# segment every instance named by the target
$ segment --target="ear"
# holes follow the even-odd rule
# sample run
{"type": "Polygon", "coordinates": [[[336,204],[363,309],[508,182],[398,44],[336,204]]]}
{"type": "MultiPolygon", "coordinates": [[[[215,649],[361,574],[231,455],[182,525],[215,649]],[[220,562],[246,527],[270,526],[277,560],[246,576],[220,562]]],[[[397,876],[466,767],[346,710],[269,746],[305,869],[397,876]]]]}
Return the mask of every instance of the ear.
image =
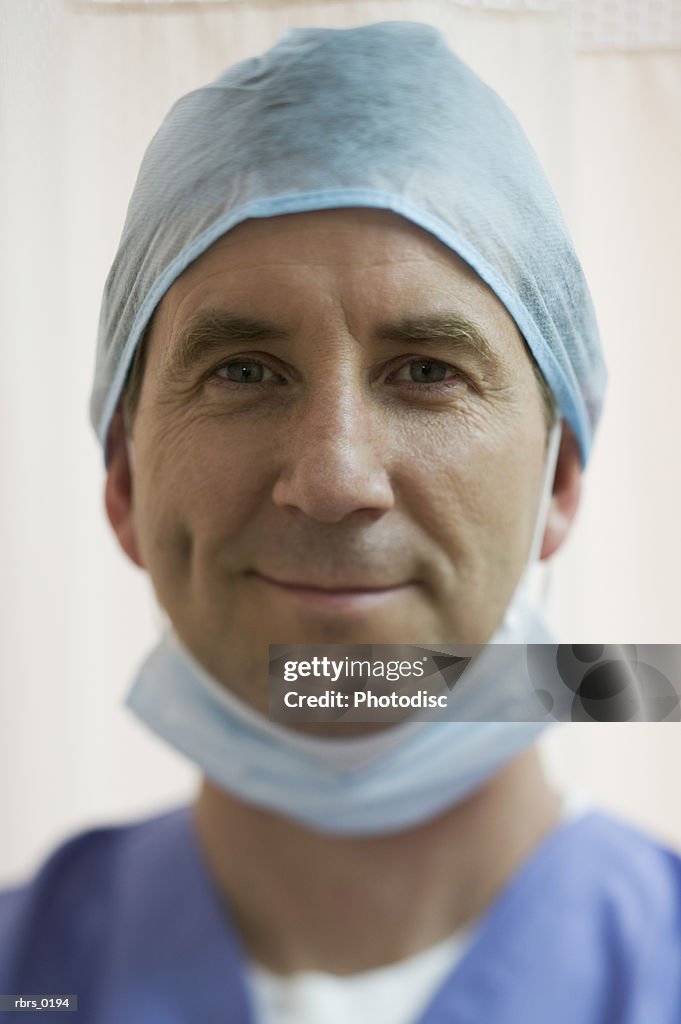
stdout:
{"type": "Polygon", "coordinates": [[[107,446],[108,466],[105,488],[105,505],[108,518],[121,546],[130,559],[140,568],[144,568],[137,541],[133,510],[133,477],[123,416],[122,407],[119,406],[111,422],[107,446]]]}
{"type": "Polygon", "coordinates": [[[552,556],[563,543],[574,520],[579,503],[581,492],[582,470],[578,444],[570,427],[564,423],[563,425],[552,493],[540,555],[540,559],[546,559],[552,556]]]}

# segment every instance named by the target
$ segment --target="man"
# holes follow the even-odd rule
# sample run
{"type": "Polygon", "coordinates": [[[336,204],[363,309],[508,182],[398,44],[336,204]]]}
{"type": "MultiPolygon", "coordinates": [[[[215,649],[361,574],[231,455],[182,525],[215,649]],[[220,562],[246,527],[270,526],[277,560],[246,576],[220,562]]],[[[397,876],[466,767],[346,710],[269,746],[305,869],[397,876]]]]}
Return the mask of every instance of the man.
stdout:
{"type": "Polygon", "coordinates": [[[105,294],[92,413],[106,455],[106,512],[123,549],[150,577],[171,626],[136,680],[129,704],[149,726],[200,765],[206,775],[194,806],[125,828],[87,833],[58,850],[32,884],[0,901],[0,987],[4,993],[74,993],[87,1023],[311,1021],[668,1024],[681,1012],[679,860],[643,837],[597,814],[572,817],[544,779],[533,745],[540,726],[502,720],[412,723],[356,735],[331,726],[312,737],[267,719],[266,661],[269,643],[517,643],[546,638],[526,589],[527,564],[556,552],[572,522],[603,393],[604,375],[588,292],[548,186],[512,115],[427,26],[392,23],[339,32],[297,30],[262,57],[240,65],[176,104],[146,154],[105,294]]]}

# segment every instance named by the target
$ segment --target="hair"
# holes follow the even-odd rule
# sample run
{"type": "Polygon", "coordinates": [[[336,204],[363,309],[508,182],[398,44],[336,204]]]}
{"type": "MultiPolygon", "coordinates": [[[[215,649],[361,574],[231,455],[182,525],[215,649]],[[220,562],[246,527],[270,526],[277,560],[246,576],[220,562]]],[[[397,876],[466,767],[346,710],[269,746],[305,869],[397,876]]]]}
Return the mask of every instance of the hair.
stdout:
{"type": "MultiPolygon", "coordinates": [[[[146,327],[138,344],[127,376],[121,401],[123,410],[123,416],[126,434],[131,435],[135,417],[138,408],[146,365],[148,342],[153,321],[153,316],[146,327]]],[[[538,387],[542,404],[547,431],[554,425],[556,418],[556,408],[554,398],[549,386],[532,354],[526,344],[526,349],[538,387]]]]}

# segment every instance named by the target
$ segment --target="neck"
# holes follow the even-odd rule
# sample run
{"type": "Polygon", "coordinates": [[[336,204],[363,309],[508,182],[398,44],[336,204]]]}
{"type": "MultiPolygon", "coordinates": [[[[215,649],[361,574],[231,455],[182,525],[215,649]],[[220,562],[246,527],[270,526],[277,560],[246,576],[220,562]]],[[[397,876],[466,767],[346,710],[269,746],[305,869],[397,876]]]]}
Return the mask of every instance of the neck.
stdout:
{"type": "Polygon", "coordinates": [[[289,820],[245,804],[205,780],[194,809],[199,839],[213,876],[229,907],[248,954],[272,970],[285,974],[306,969],[348,974],[391,963],[427,948],[475,920],[487,908],[520,865],[560,820],[560,800],[545,780],[535,749],[518,756],[474,795],[426,824],[401,833],[375,837],[332,837],[313,832],[289,820]]]}

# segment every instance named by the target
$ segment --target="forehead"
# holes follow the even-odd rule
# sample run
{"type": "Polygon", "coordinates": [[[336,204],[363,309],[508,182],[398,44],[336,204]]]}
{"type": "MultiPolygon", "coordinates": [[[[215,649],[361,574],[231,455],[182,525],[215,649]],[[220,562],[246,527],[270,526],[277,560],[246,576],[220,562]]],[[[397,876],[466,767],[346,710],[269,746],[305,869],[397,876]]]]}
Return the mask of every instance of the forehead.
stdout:
{"type": "Polygon", "coordinates": [[[298,213],[244,221],[224,234],[187,268],[170,289],[168,295],[180,284],[183,290],[222,270],[247,270],[254,267],[294,266],[303,263],[322,268],[351,271],[385,267],[398,267],[403,264],[421,264],[435,273],[438,268],[455,279],[468,280],[486,289],[485,285],[460,257],[423,229],[391,211],[365,208],[349,208],[298,213]]]}
{"type": "Polygon", "coordinates": [[[189,321],[204,313],[255,318],[293,330],[343,317],[353,334],[364,335],[380,324],[417,317],[455,318],[472,326],[500,355],[524,351],[524,343],[512,318],[495,294],[459,256],[423,229],[390,211],[354,208],[299,213],[245,221],[221,237],[175,281],[162,300],[154,317],[154,347],[172,348],[189,321]]]}

